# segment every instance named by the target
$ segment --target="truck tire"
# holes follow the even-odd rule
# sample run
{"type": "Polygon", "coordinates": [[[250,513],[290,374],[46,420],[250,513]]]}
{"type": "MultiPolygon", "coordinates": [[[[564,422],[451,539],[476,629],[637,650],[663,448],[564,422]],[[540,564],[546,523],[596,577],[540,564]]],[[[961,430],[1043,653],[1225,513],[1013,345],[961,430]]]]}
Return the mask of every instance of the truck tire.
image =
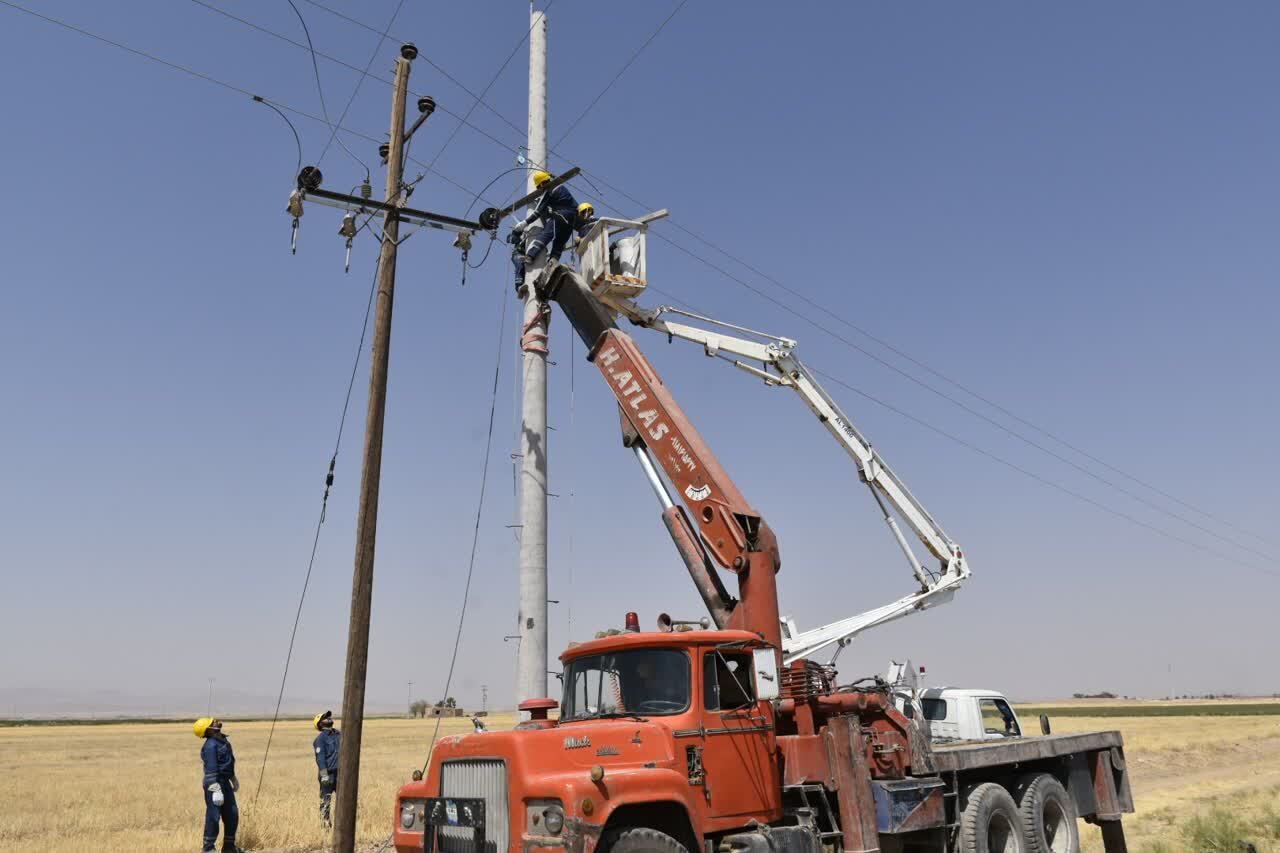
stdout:
{"type": "Polygon", "coordinates": [[[1019,782],[1019,815],[1023,832],[1027,842],[1027,853],[1079,853],[1080,847],[1076,808],[1072,799],[1059,781],[1050,774],[1043,773],[1029,775],[1019,782]]]}
{"type": "Polygon", "coordinates": [[[689,853],[686,847],[670,835],[654,829],[630,827],[622,827],[605,832],[597,849],[605,853],[689,853]]]}
{"type": "Polygon", "coordinates": [[[1010,793],[998,783],[989,782],[978,785],[970,791],[960,822],[958,850],[962,853],[1027,853],[1028,849],[1022,832],[1018,809],[1010,793]]]}

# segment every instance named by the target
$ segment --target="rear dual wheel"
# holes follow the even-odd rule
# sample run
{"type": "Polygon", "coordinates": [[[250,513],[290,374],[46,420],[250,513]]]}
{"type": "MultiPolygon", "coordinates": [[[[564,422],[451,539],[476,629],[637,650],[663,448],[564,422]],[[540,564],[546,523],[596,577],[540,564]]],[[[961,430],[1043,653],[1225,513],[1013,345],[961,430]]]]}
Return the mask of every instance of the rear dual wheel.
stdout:
{"type": "Polygon", "coordinates": [[[1025,777],[1018,783],[1019,801],[1018,812],[1023,832],[1027,840],[1027,853],[1080,853],[1078,817],[1074,802],[1060,782],[1050,774],[1042,773],[1025,777]]]}
{"type": "Polygon", "coordinates": [[[962,853],[1030,853],[1024,838],[1018,808],[1009,792],[998,783],[989,782],[978,785],[970,791],[960,821],[958,850],[962,853]]]}

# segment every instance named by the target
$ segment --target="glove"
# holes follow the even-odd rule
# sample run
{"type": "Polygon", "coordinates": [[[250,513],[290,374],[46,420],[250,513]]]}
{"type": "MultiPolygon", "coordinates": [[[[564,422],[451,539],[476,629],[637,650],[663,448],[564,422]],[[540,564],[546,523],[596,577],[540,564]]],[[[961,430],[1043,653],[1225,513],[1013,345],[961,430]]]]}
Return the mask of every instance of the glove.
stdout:
{"type": "Polygon", "coordinates": [[[240,788],[238,777],[234,776],[231,779],[231,788],[233,792],[238,792],[240,788]]]}
{"type": "Polygon", "coordinates": [[[330,782],[330,777],[329,773],[327,769],[321,771],[320,778],[321,782],[326,783],[330,782]]]}
{"type": "Polygon", "coordinates": [[[208,790],[211,795],[211,800],[214,805],[219,806],[223,805],[225,801],[225,797],[220,784],[215,782],[208,786],[208,790]]]}

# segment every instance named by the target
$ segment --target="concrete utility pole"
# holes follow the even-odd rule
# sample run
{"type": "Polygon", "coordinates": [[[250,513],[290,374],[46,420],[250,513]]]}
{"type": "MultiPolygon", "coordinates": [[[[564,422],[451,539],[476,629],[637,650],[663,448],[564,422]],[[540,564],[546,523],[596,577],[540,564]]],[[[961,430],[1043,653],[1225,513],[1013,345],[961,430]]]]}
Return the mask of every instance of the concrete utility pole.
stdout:
{"type": "MultiPolygon", "coordinates": [[[[533,286],[526,286],[522,346],[523,354],[523,391],[521,445],[520,539],[517,689],[517,702],[547,696],[547,433],[547,341],[549,306],[538,298],[533,286]]],[[[532,171],[547,169],[547,75],[547,24],[544,12],[531,10],[528,127],[529,190],[533,190],[532,171]]],[[[537,281],[545,263],[545,252],[537,265],[531,265],[526,280],[531,285],[537,281]]]]}
{"type": "MultiPolygon", "coordinates": [[[[388,211],[384,217],[371,362],[369,391],[353,578],[353,585],[342,714],[342,736],[339,758],[339,781],[333,836],[335,853],[353,853],[355,845],[360,756],[367,669],[375,547],[380,478],[399,220],[397,213],[388,211]]],[[[411,61],[417,54],[416,48],[405,44],[396,62],[390,130],[390,143],[387,153],[386,204],[395,206],[401,195],[407,88],[411,61]]]]}

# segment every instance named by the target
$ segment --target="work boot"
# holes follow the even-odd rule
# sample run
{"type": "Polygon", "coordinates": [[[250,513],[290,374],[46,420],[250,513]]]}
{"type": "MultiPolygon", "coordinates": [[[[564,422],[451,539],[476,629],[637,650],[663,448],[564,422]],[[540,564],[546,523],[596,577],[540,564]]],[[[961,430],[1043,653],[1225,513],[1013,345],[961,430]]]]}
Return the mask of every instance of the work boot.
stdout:
{"type": "Polygon", "coordinates": [[[222,848],[222,853],[246,853],[243,849],[236,846],[234,839],[224,840],[222,848]]]}
{"type": "Polygon", "coordinates": [[[201,853],[215,853],[216,849],[216,838],[212,839],[205,838],[203,842],[201,853]]]}

